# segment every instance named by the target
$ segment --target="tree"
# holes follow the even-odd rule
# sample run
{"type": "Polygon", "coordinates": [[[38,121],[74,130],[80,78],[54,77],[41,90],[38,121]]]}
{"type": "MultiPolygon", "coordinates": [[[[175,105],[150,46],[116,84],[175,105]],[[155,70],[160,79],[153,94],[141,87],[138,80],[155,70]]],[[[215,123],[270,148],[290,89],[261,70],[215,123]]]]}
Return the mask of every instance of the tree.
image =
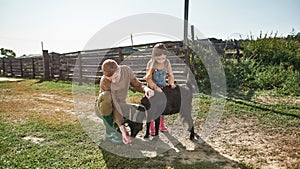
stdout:
{"type": "Polygon", "coordinates": [[[1,49],[1,55],[8,58],[15,58],[16,56],[15,52],[11,51],[13,50],[1,48],[0,51],[1,49]]]}

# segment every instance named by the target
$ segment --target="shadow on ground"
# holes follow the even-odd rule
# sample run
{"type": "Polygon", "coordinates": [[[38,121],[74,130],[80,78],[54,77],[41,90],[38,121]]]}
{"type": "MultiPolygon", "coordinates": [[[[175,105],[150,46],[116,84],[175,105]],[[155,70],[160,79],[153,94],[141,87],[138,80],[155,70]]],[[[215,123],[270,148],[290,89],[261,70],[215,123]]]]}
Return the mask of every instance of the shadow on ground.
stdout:
{"type": "MultiPolygon", "coordinates": [[[[142,154],[147,149],[147,145],[152,145],[152,150],[148,150],[157,153],[155,157],[149,157],[149,154],[145,154],[139,158],[132,158],[128,157],[120,156],[115,153],[112,153],[106,149],[105,150],[98,146],[102,152],[107,168],[111,169],[120,168],[175,168],[173,169],[182,168],[203,168],[207,169],[230,168],[243,168],[241,169],[252,168],[245,165],[246,164],[239,163],[235,161],[225,157],[215,150],[211,146],[201,139],[199,139],[192,141],[185,139],[180,141],[175,138],[168,133],[163,133],[163,139],[160,138],[156,140],[150,140],[136,139],[134,144],[138,144],[142,148],[138,151],[134,152],[142,154]],[[168,150],[164,151],[161,149],[167,148],[168,145],[168,150]],[[170,141],[166,143],[166,138],[170,141]]],[[[114,148],[123,146],[127,147],[128,153],[132,153],[131,148],[137,150],[138,147],[134,145],[114,145],[113,143],[106,141],[107,147],[110,143],[110,147],[114,148]]]]}

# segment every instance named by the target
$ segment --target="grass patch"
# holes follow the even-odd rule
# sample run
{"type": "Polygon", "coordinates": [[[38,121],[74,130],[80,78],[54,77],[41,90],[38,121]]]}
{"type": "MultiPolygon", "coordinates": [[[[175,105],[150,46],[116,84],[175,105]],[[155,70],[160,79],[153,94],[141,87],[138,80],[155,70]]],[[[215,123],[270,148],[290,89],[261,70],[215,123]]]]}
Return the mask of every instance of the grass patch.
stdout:
{"type": "Polygon", "coordinates": [[[71,94],[72,92],[72,83],[68,81],[37,81],[28,87],[31,87],[29,88],[35,91],[44,92],[50,94],[58,93],[67,94],[71,94]]]}
{"type": "Polygon", "coordinates": [[[76,124],[77,125],[56,125],[50,124],[45,121],[37,121],[29,120],[25,124],[19,125],[8,124],[1,121],[0,125],[2,134],[1,135],[1,166],[5,168],[37,168],[41,167],[50,168],[74,168],[104,166],[103,157],[94,143],[90,140],[82,129],[80,125],[76,124]],[[26,136],[35,136],[41,138],[45,140],[37,144],[22,138],[26,136]]]}
{"type": "MultiPolygon", "coordinates": [[[[134,159],[122,157],[112,154],[101,149],[90,139],[76,118],[72,118],[70,114],[64,116],[62,111],[47,114],[44,112],[26,110],[32,106],[13,107],[4,105],[10,102],[4,102],[0,108],[0,164],[1,168],[177,168],[223,168],[227,163],[220,162],[198,161],[191,164],[183,164],[179,161],[165,161],[168,157],[168,153],[164,154],[164,158],[160,157],[154,158],[134,159]],[[28,136],[42,138],[42,142],[36,143],[23,139],[28,136]]],[[[269,129],[284,128],[286,132],[299,128],[300,120],[300,109],[298,105],[281,103],[270,105],[261,104],[252,100],[232,99],[228,99],[225,104],[225,111],[222,118],[238,117],[236,118],[255,117],[259,120],[257,125],[267,130],[269,129]]],[[[11,83],[0,83],[0,88],[3,95],[0,99],[8,98],[16,93],[21,94],[25,92],[31,92],[54,93],[58,95],[65,95],[71,98],[72,83],[66,82],[56,82],[46,81],[39,83],[35,80],[24,80],[26,81],[11,83]]],[[[209,110],[212,99],[206,95],[202,94],[194,98],[194,104],[200,104],[195,110],[198,115],[198,119],[205,119],[209,110]]],[[[79,90],[93,92],[99,89],[97,85],[84,85],[76,86],[79,90]]],[[[129,91],[130,98],[137,101],[144,95],[137,92],[129,91]]],[[[252,168],[252,164],[245,164],[241,163],[239,168],[252,168]]],[[[239,150],[242,152],[246,152],[251,149],[245,148],[239,150]]],[[[178,158],[180,159],[180,153],[178,158]]]]}
{"type": "Polygon", "coordinates": [[[260,126],[271,127],[300,127],[300,107],[296,105],[277,104],[275,105],[266,105],[255,102],[243,100],[237,100],[233,99],[235,100],[230,100],[226,102],[226,111],[224,114],[224,118],[232,116],[232,115],[236,117],[249,116],[253,116],[257,117],[260,121],[259,122],[260,126]]]}

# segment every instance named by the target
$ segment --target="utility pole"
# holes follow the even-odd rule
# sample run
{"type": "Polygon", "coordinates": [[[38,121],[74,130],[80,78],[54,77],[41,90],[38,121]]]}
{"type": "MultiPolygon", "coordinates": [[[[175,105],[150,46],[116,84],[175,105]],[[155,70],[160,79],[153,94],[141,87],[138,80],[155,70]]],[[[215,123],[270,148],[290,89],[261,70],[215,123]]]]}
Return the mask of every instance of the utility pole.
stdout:
{"type": "Polygon", "coordinates": [[[185,0],[184,11],[184,45],[185,49],[187,49],[187,45],[188,39],[187,41],[188,29],[188,12],[189,4],[189,0],[185,0]]]}
{"type": "Polygon", "coordinates": [[[188,37],[187,39],[188,31],[188,12],[189,4],[189,0],[185,0],[184,11],[184,39],[183,46],[185,50],[185,62],[189,67],[190,65],[190,59],[188,45],[188,37]]]}

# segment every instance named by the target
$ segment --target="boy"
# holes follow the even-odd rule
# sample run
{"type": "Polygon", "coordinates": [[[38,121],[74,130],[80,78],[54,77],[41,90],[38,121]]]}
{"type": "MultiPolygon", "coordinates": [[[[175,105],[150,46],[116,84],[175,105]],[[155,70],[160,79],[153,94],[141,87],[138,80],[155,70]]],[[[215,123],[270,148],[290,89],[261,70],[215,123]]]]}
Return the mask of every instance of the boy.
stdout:
{"type": "Polygon", "coordinates": [[[98,106],[99,104],[100,114],[97,115],[102,118],[106,127],[106,134],[107,138],[114,142],[118,142],[118,137],[111,128],[114,120],[116,122],[122,135],[122,140],[124,144],[131,143],[131,140],[126,129],[124,125],[124,120],[123,116],[127,117],[131,107],[130,105],[126,103],[127,94],[130,86],[132,86],[136,91],[145,93],[146,97],[149,98],[154,95],[154,91],[149,88],[141,83],[134,75],[130,67],[125,65],[119,66],[115,60],[108,59],[103,62],[102,67],[103,76],[100,81],[100,93],[97,102],[98,106]]]}

